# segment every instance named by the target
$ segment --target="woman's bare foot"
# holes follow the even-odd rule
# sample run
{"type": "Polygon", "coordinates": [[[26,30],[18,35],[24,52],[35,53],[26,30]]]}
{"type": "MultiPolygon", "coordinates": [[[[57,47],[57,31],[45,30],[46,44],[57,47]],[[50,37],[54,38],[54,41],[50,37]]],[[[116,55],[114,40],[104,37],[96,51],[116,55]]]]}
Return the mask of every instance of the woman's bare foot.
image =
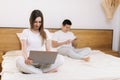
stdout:
{"type": "Polygon", "coordinates": [[[54,70],[51,70],[45,73],[54,73],[58,71],[57,69],[52,69],[54,70]]]}
{"type": "Polygon", "coordinates": [[[90,61],[90,57],[85,57],[87,58],[83,58],[81,59],[87,62],[90,61]]]}

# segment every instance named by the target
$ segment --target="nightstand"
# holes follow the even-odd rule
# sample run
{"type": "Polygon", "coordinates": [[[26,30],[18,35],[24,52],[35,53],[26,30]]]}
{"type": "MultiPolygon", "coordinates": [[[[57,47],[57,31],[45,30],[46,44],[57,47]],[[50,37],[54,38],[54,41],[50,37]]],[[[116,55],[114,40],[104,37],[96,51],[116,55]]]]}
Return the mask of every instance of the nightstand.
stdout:
{"type": "Polygon", "coordinates": [[[2,57],[4,54],[4,52],[2,51],[0,51],[0,73],[2,69],[1,65],[2,63],[2,57]]]}

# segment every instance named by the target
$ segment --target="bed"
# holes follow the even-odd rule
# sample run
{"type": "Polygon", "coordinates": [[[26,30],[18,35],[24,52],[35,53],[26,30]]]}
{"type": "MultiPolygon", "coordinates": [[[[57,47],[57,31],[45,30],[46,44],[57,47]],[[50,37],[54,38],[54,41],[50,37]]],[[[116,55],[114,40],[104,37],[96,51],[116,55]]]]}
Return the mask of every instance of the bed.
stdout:
{"type": "MultiPolygon", "coordinates": [[[[2,37],[0,40],[0,51],[2,51],[4,55],[2,57],[2,66],[1,79],[4,80],[120,80],[120,58],[115,56],[118,56],[118,52],[114,51],[112,51],[112,36],[113,30],[82,30],[72,29],[72,30],[78,38],[78,43],[77,48],[86,47],[90,47],[92,48],[92,52],[90,54],[91,59],[90,62],[85,62],[81,60],[77,60],[69,58],[64,56],[65,61],[64,63],[59,69],[57,73],[36,74],[24,74],[18,71],[17,67],[16,69],[15,61],[17,56],[21,55],[21,52],[20,47],[21,49],[20,43],[16,35],[16,33],[20,32],[25,28],[0,28],[0,37],[2,37]],[[103,41],[106,41],[106,43],[101,42],[103,41]],[[104,35],[104,36],[101,35],[105,34],[104,35]],[[81,45],[79,44],[80,42],[81,44],[81,45]],[[97,39],[94,39],[95,38],[97,39]],[[84,39],[86,40],[83,40],[84,39]]],[[[49,29],[50,32],[52,32],[56,31],[56,29],[49,29]]]]}

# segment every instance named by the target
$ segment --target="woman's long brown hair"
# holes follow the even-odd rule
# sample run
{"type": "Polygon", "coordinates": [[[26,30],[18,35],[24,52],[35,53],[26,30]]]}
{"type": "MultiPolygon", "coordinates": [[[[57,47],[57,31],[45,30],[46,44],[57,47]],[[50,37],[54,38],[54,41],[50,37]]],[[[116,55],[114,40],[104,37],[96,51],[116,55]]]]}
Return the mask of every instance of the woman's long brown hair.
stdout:
{"type": "Polygon", "coordinates": [[[32,11],[29,21],[30,21],[31,30],[33,27],[33,23],[34,25],[35,20],[37,17],[41,17],[41,24],[39,30],[40,34],[42,38],[42,45],[46,39],[46,34],[44,30],[44,20],[42,12],[39,10],[36,10],[32,11]]]}

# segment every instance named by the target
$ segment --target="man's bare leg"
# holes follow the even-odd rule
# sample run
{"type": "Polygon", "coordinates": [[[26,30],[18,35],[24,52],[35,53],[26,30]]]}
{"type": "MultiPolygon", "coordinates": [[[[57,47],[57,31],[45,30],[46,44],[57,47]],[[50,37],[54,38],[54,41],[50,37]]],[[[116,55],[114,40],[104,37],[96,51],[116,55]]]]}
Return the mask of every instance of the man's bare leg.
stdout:
{"type": "Polygon", "coordinates": [[[87,62],[90,61],[90,57],[86,57],[84,58],[80,58],[83,60],[87,62]]]}

